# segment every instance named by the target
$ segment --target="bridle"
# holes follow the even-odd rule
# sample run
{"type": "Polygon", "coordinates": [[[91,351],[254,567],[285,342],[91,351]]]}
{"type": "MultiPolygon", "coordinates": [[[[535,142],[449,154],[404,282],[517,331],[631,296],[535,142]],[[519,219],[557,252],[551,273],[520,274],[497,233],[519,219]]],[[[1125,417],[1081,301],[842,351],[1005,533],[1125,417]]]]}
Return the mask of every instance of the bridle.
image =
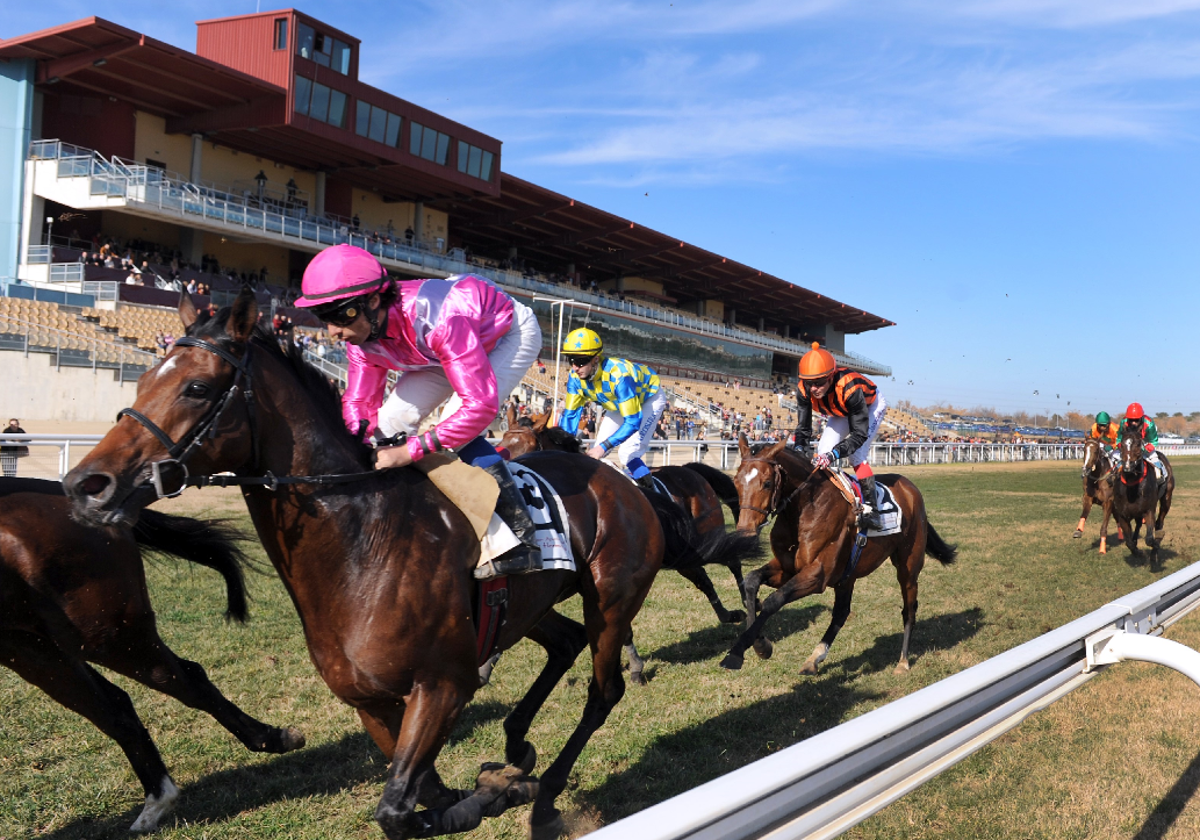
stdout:
{"type": "Polygon", "coordinates": [[[532,451],[544,451],[541,435],[540,435],[530,427],[520,426],[510,426],[507,432],[514,434],[527,434],[533,438],[534,446],[532,451]]]}
{"type": "Polygon", "coordinates": [[[129,416],[143,426],[166,447],[168,458],[148,464],[150,475],[147,483],[152,485],[159,499],[177,497],[188,487],[251,485],[267,486],[272,491],[282,484],[336,484],[360,480],[379,474],[374,470],[354,473],[307,476],[276,476],[268,470],[263,476],[211,475],[190,475],[185,464],[206,437],[211,440],[216,437],[219,421],[240,391],[244,399],[250,431],[254,465],[259,463],[260,441],[256,419],[251,366],[252,343],[247,341],[245,353],[240,359],[215,343],[186,335],[175,341],[173,347],[196,347],[216,355],[235,369],[234,379],[208,410],[178,441],[174,441],[165,431],[142,413],[132,408],[122,409],[117,416],[118,421],[124,416],[129,416]],[[182,473],[177,490],[164,490],[163,467],[177,467],[182,473]]]}
{"type": "Polygon", "coordinates": [[[792,501],[811,477],[816,474],[819,468],[814,466],[810,473],[801,481],[797,482],[794,490],[786,498],[782,498],[785,480],[790,477],[781,464],[765,458],[751,458],[743,460],[742,464],[755,462],[764,464],[770,467],[774,480],[774,487],[769,504],[769,509],[764,509],[746,504],[740,504],[741,509],[748,510],[761,514],[769,520],[778,516],[792,501]]]}
{"type": "Polygon", "coordinates": [[[1113,471],[1114,467],[1104,451],[1102,442],[1094,438],[1085,443],[1085,459],[1081,474],[1081,478],[1097,481],[1102,480],[1113,471]],[[1101,467],[1099,476],[1094,474],[1097,467],[1101,467]],[[1093,445],[1092,440],[1096,441],[1093,445]]]}
{"type": "MultiPolygon", "coordinates": [[[[1131,451],[1133,442],[1132,438],[1127,437],[1121,440],[1121,447],[1127,451],[1123,452],[1120,474],[1120,479],[1122,484],[1129,486],[1130,482],[1126,480],[1126,475],[1137,470],[1126,470],[1125,463],[1127,459],[1132,459],[1132,455],[1131,451]]],[[[1145,457],[1144,450],[1139,451],[1138,461],[1141,463],[1142,468],[1141,475],[1131,483],[1135,486],[1139,485],[1145,480],[1148,470],[1145,457]]]]}

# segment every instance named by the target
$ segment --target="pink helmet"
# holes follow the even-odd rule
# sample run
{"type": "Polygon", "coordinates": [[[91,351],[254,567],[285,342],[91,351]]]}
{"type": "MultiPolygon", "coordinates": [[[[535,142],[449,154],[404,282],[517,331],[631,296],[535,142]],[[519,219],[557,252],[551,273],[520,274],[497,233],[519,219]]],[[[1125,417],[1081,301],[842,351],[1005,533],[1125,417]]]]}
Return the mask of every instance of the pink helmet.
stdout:
{"type": "Polygon", "coordinates": [[[365,250],[348,244],[340,244],[328,248],[317,254],[305,269],[302,282],[302,295],[294,304],[299,307],[318,307],[337,300],[351,298],[384,290],[389,281],[386,271],[375,257],[365,250]]]}

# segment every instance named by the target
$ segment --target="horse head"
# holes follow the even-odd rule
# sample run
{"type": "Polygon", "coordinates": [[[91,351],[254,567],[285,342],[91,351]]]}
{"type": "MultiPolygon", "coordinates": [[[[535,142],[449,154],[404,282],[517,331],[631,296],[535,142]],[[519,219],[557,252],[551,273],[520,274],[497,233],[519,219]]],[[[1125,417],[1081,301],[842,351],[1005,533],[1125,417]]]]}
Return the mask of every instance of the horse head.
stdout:
{"type": "Polygon", "coordinates": [[[1103,449],[1103,442],[1095,438],[1090,438],[1084,442],[1084,459],[1080,477],[1086,479],[1099,480],[1110,470],[1111,464],[1103,449]]]}
{"type": "Polygon", "coordinates": [[[1133,482],[1136,476],[1138,481],[1145,470],[1143,441],[1140,433],[1128,429],[1122,437],[1119,445],[1120,457],[1119,467],[1123,478],[1133,482]]]}
{"type": "Polygon", "coordinates": [[[785,468],[780,462],[786,449],[786,443],[780,442],[755,451],[751,447],[744,434],[740,433],[738,439],[739,452],[741,460],[734,480],[738,493],[740,511],[737,526],[738,530],[758,532],[766,524],[767,520],[777,513],[783,498],[783,490],[788,481],[788,475],[785,468]]]}

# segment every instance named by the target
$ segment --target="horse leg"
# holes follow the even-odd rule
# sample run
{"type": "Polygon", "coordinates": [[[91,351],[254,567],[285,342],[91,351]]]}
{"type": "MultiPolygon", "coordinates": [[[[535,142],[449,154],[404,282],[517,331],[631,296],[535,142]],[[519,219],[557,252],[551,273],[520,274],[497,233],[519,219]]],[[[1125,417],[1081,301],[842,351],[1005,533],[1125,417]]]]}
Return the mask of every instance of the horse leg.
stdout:
{"type": "Polygon", "coordinates": [[[632,630],[631,627],[624,648],[630,664],[630,677],[632,682],[637,685],[642,686],[646,685],[646,679],[644,675],[645,661],[641,658],[634,642],[632,630]]]}
{"type": "Polygon", "coordinates": [[[250,716],[229,700],[210,681],[203,667],[196,663],[179,658],[160,638],[151,617],[145,621],[123,626],[115,639],[106,645],[103,651],[92,657],[95,662],[176,699],[185,705],[207,713],[253,752],[286,753],[305,746],[305,737],[298,729],[273,727],[250,716]]]}
{"type": "MultiPolygon", "coordinates": [[[[555,687],[570,668],[588,643],[587,635],[583,625],[552,610],[526,636],[544,648],[548,656],[546,664],[528,691],[504,721],[506,740],[506,761],[531,773],[536,760],[533,746],[525,739],[534,718],[555,687]]],[[[632,630],[625,639],[632,643],[632,630]]]]}
{"type": "Polygon", "coordinates": [[[1102,520],[1100,534],[1100,553],[1104,555],[1107,551],[1107,529],[1112,512],[1111,505],[1104,505],[1102,509],[1102,520]]]}
{"type": "Polygon", "coordinates": [[[1093,503],[1092,496],[1087,493],[1086,488],[1083,497],[1082,513],[1072,538],[1081,538],[1083,534],[1083,529],[1093,503]]]}
{"type": "Polygon", "coordinates": [[[64,656],[57,646],[43,638],[22,634],[13,634],[0,640],[0,662],[14,671],[23,679],[36,686],[61,705],[86,718],[121,747],[145,791],[145,806],[129,830],[135,832],[154,832],[163,816],[170,811],[179,795],[156,746],[138,716],[128,695],[107,680],[85,662],[64,656]]]}
{"type": "Polygon", "coordinates": [[[833,642],[850,614],[853,590],[855,581],[852,579],[835,588],[835,601],[830,624],[820,643],[816,647],[801,667],[800,673],[806,675],[817,675],[820,663],[824,661],[833,642]]]}
{"type": "MultiPolygon", "coordinates": [[[[777,562],[773,561],[767,565],[752,571],[745,577],[743,595],[746,612],[745,627],[744,634],[750,632],[759,611],[758,592],[765,580],[779,578],[781,571],[777,562]]],[[[769,659],[773,652],[773,645],[765,636],[759,635],[754,638],[753,647],[757,655],[763,659],[769,659]]]]}
{"type": "Polygon", "coordinates": [[[721,601],[710,578],[702,567],[678,570],[681,575],[690,582],[705,595],[713,609],[720,623],[725,624],[742,622],[745,618],[745,614],[740,611],[732,612],[726,610],[721,601]]]}
{"type": "MultiPolygon", "coordinates": [[[[736,642],[720,664],[724,668],[737,671],[742,665],[745,652],[759,637],[766,622],[785,605],[823,589],[824,571],[821,563],[814,563],[785,582],[763,602],[762,610],[736,642]]],[[[749,585],[750,574],[747,579],[749,585]]],[[[747,599],[751,597],[748,592],[747,599]]]]}
{"type": "MultiPolygon", "coordinates": [[[[587,701],[579,723],[568,739],[563,749],[542,775],[530,819],[531,840],[554,840],[565,831],[561,815],[554,803],[567,785],[569,774],[591,736],[605,721],[624,693],[625,687],[620,671],[620,648],[624,634],[620,625],[628,626],[634,613],[626,611],[625,615],[613,615],[617,610],[609,607],[602,601],[596,610],[585,610],[587,625],[587,637],[592,649],[593,675],[589,685],[587,701]]],[[[613,598],[618,604],[625,599],[613,598]]]]}

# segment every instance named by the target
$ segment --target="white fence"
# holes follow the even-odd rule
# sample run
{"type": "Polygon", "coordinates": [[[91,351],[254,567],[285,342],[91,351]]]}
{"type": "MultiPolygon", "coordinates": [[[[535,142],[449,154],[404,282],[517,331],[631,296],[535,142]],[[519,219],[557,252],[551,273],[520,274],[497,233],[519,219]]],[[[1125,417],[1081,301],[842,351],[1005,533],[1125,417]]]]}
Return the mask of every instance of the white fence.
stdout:
{"type": "Polygon", "coordinates": [[[98,434],[87,435],[79,434],[22,434],[0,434],[0,444],[23,444],[30,448],[30,456],[18,459],[18,476],[61,480],[74,465],[74,461],[79,460],[104,437],[98,434]]]}
{"type": "Polygon", "coordinates": [[[1049,633],[940,682],[590,834],[596,840],[731,840],[835,837],[1020,724],[1025,718],[1078,688],[1106,667],[1124,660],[1150,661],[1177,669],[1200,684],[1200,653],[1159,637],[1163,629],[1200,605],[1200,564],[1195,564],[1049,633]]]}

